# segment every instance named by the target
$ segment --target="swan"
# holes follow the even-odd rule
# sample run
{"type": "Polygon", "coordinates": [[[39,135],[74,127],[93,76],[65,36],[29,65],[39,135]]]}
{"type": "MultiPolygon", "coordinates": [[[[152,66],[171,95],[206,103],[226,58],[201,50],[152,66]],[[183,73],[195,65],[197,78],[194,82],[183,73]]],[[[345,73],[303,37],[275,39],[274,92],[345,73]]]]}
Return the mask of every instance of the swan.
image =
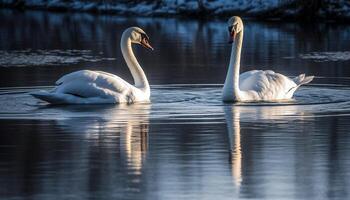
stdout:
{"type": "Polygon", "coordinates": [[[233,16],[228,21],[228,30],[230,34],[230,43],[232,43],[231,57],[230,60],[229,67],[223,89],[222,99],[225,102],[254,101],[278,101],[291,99],[294,93],[301,85],[309,83],[313,80],[314,76],[306,76],[303,74],[291,79],[281,74],[268,70],[265,71],[261,70],[254,70],[245,72],[239,75],[241,53],[243,38],[244,27],[241,18],[237,16],[233,16]]]}
{"type": "Polygon", "coordinates": [[[113,74],[101,71],[82,70],[70,73],[62,77],[56,81],[56,87],[51,91],[39,91],[31,93],[31,95],[41,100],[54,104],[89,104],[124,103],[149,102],[150,94],[150,87],[145,74],[133,53],[131,46],[132,43],[139,44],[146,48],[153,50],[153,49],[149,42],[149,38],[145,32],[141,28],[135,27],[129,27],[123,33],[121,39],[121,51],[134,80],[135,85],[130,84],[121,78],[113,74]]]}

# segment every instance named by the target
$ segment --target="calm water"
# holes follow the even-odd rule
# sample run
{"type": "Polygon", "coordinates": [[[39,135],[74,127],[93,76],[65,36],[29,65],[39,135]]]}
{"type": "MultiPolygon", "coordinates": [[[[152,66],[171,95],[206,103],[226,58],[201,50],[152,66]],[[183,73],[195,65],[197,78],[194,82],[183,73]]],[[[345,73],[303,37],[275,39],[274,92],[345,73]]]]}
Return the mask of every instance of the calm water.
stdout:
{"type": "Polygon", "coordinates": [[[350,199],[350,31],[349,26],[329,24],[300,25],[289,23],[245,21],[245,32],[242,67],[241,71],[256,69],[272,69],[292,77],[304,72],[317,77],[311,84],[298,90],[293,101],[283,103],[245,104],[225,104],[221,102],[221,89],[226,73],[230,51],[227,39],[226,24],[224,20],[204,21],[173,19],[152,19],[37,12],[19,12],[0,9],[0,199],[215,199],[350,199]],[[51,88],[55,80],[64,74],[81,69],[95,69],[115,73],[131,82],[131,77],[124,63],[119,47],[120,36],[124,29],[135,25],[142,27],[148,34],[156,50],[152,52],[139,47],[134,48],[152,86],[152,103],[131,105],[59,106],[50,106],[29,96],[27,92],[51,88]]]}

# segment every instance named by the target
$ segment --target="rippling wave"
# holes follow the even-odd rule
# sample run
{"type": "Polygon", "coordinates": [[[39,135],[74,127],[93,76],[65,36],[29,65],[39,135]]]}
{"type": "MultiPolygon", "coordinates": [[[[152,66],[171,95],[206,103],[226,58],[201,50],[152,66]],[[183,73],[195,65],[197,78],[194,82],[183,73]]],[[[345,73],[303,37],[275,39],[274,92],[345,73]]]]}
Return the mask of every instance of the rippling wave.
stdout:
{"type": "Polygon", "coordinates": [[[55,106],[47,104],[36,99],[29,95],[29,92],[41,89],[48,89],[52,88],[48,86],[30,87],[20,87],[0,88],[0,102],[2,102],[0,109],[0,118],[26,118],[43,120],[48,119],[65,119],[75,117],[97,117],[109,120],[117,120],[126,121],[130,118],[141,115],[144,110],[150,110],[150,118],[162,120],[179,120],[184,123],[187,121],[200,121],[204,123],[219,123],[223,121],[224,117],[223,107],[232,106],[241,113],[241,120],[272,119],[276,119],[290,117],[298,117],[334,115],[350,115],[350,87],[341,85],[314,85],[303,87],[296,92],[293,100],[284,102],[242,103],[227,104],[221,101],[221,85],[217,84],[190,84],[173,84],[171,85],[153,85],[152,88],[151,104],[119,105],[59,105],[55,106]]]}

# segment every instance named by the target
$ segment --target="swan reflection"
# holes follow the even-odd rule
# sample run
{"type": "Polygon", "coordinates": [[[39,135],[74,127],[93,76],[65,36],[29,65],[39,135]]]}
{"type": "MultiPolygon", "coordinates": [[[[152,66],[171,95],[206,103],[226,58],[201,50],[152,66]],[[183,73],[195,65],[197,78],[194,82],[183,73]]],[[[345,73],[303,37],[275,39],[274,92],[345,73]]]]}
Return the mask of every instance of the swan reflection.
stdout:
{"type": "Polygon", "coordinates": [[[141,174],[141,170],[143,165],[148,146],[149,115],[151,106],[148,104],[136,104],[134,105],[108,105],[84,106],[76,105],[50,108],[54,112],[58,112],[62,119],[63,120],[57,120],[59,127],[64,128],[67,132],[82,134],[89,144],[92,144],[93,148],[97,146],[100,148],[111,148],[120,153],[121,159],[125,158],[128,167],[132,172],[134,174],[141,174]]]}
{"type": "Polygon", "coordinates": [[[231,171],[233,179],[234,184],[238,187],[241,185],[242,179],[242,160],[241,141],[240,124],[239,117],[240,113],[236,111],[236,107],[234,106],[228,106],[224,108],[225,110],[225,116],[227,125],[229,142],[230,146],[230,155],[231,171]]]}
{"type": "MultiPolygon", "coordinates": [[[[230,164],[233,181],[234,185],[238,188],[240,188],[244,180],[244,176],[242,172],[245,168],[244,163],[245,153],[244,149],[248,149],[244,145],[243,140],[243,136],[244,132],[242,132],[241,125],[242,122],[246,123],[250,126],[254,127],[256,123],[264,121],[272,121],[277,126],[279,123],[277,122],[285,122],[289,121],[293,119],[302,117],[307,114],[304,107],[299,105],[275,105],[271,106],[247,105],[228,105],[224,107],[225,117],[227,125],[228,134],[230,149],[230,164]]],[[[280,123],[282,124],[288,124],[286,123],[280,123]]]]}
{"type": "Polygon", "coordinates": [[[148,123],[140,123],[138,124],[128,124],[126,127],[125,134],[121,135],[122,140],[121,140],[124,145],[125,143],[125,156],[126,154],[128,164],[130,164],[132,168],[136,170],[138,172],[140,172],[142,168],[144,158],[148,148],[148,123]]]}

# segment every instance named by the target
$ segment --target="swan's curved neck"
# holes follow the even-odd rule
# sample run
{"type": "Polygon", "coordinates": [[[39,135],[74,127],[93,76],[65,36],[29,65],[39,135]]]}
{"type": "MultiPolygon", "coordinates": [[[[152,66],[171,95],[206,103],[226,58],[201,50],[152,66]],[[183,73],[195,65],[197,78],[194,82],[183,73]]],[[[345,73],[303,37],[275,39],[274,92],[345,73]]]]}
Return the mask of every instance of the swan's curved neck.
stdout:
{"type": "Polygon", "coordinates": [[[240,94],[241,92],[239,88],[239,73],[240,67],[241,53],[243,38],[243,27],[242,29],[238,34],[232,46],[229,68],[227,74],[224,86],[223,96],[223,100],[226,101],[240,101],[240,94]]]}
{"type": "Polygon", "coordinates": [[[127,31],[123,33],[121,40],[121,50],[124,58],[131,73],[134,80],[135,86],[136,87],[144,91],[149,93],[150,89],[148,81],[146,76],[140,65],[137,60],[133,52],[131,46],[131,42],[130,35],[127,31]]]}

